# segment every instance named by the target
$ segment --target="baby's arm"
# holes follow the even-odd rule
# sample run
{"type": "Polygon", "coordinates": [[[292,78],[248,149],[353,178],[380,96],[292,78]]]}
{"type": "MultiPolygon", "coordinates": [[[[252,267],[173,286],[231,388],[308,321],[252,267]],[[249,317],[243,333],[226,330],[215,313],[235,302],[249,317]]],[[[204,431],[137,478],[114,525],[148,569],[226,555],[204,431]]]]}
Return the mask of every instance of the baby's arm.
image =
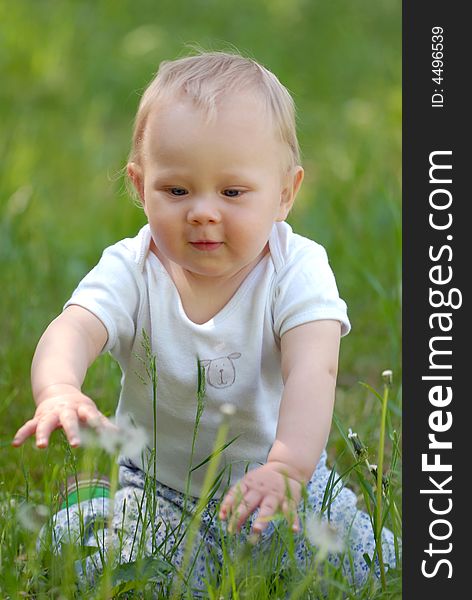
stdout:
{"type": "Polygon", "coordinates": [[[230,529],[239,528],[253,511],[259,507],[259,515],[254,524],[254,532],[261,532],[267,525],[267,519],[280,509],[292,520],[294,529],[298,529],[296,510],[301,494],[301,485],[310,479],[327,441],[331,425],[334,401],[340,338],[340,322],[332,320],[323,320],[304,324],[288,331],[281,337],[282,369],[284,391],[281,403],[276,437],[265,465],[248,473],[228,494],[223,501],[220,513],[222,519],[230,518],[230,529]]]}
{"type": "Polygon", "coordinates": [[[112,425],[98,410],[94,402],[80,391],[87,369],[99,354],[107,341],[107,330],[98,318],[82,307],[71,305],[48,326],[39,342],[32,363],[32,392],[37,407],[33,418],[25,423],[17,432],[13,441],[13,446],[19,446],[30,436],[36,433],[36,443],[38,447],[47,447],[51,432],[62,426],[70,444],[75,447],[80,444],[79,431],[79,422],[96,427],[112,425]]]}

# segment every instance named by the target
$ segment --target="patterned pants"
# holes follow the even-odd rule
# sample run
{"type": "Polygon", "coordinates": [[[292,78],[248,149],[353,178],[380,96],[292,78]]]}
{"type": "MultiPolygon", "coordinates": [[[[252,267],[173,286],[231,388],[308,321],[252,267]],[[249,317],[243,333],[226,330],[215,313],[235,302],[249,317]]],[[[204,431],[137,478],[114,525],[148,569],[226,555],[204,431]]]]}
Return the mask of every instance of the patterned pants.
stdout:
{"type": "MultiPolygon", "coordinates": [[[[94,585],[103,568],[102,563],[103,550],[113,544],[114,559],[121,563],[133,561],[139,554],[163,556],[177,568],[182,566],[186,544],[178,542],[189,520],[185,515],[191,515],[197,507],[198,499],[185,495],[157,482],[154,508],[147,499],[153,496],[145,491],[145,475],[141,470],[121,464],[119,474],[120,486],[113,500],[106,498],[95,498],[71,505],[55,513],[46,535],[46,527],[40,535],[38,546],[52,541],[54,551],[60,555],[64,543],[97,548],[97,552],[76,563],[80,581],[94,585]]],[[[373,557],[376,548],[369,515],[357,509],[355,493],[339,484],[334,489],[329,511],[329,522],[344,543],[344,553],[329,553],[327,559],[336,566],[341,564],[346,577],[358,587],[362,586],[370,571],[363,554],[373,557]]],[[[211,500],[203,511],[199,527],[194,539],[193,554],[187,564],[193,567],[189,583],[194,590],[205,590],[204,580],[211,574],[215,575],[223,561],[223,544],[233,536],[226,535],[226,524],[218,521],[218,500],[211,500]]],[[[322,511],[323,498],[332,472],[326,466],[325,451],[307,488],[306,514],[318,515],[322,512],[322,522],[328,519],[327,511],[322,511]]],[[[390,530],[384,529],[382,543],[383,559],[386,566],[395,567],[394,537],[390,530]]],[[[313,549],[302,532],[296,536],[295,555],[303,566],[313,549]]],[[[253,547],[252,552],[266,552],[278,528],[271,522],[253,547]]],[[[238,536],[243,543],[249,538],[248,527],[238,536]]],[[[255,519],[253,514],[249,524],[255,519]]]]}

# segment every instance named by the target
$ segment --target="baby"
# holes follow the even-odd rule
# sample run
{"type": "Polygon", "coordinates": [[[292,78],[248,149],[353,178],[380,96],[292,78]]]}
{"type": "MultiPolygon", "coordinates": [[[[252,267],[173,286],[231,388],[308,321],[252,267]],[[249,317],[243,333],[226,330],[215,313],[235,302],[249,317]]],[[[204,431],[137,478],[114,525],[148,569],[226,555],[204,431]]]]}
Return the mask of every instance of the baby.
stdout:
{"type": "MultiPolygon", "coordinates": [[[[13,443],[18,446],[35,433],[37,447],[46,448],[52,431],[61,426],[71,446],[80,445],[80,424],[102,429],[112,426],[81,388],[88,367],[101,354],[109,351],[119,363],[123,376],[116,417],[126,417],[146,431],[150,446],[156,440],[158,518],[177,524],[187,501],[196,504],[205,478],[206,466],[187,473],[212,453],[223,404],[235,406],[227,439],[237,438],[221,455],[231,488],[225,494],[220,486],[214,498],[220,519],[227,522],[228,532],[238,531],[249,518],[255,534],[273,535],[272,516],[282,511],[296,532],[301,528],[296,512],[305,485],[312,511],[319,512],[329,475],[324,449],[331,426],[340,339],[350,328],[345,304],[340,297],[323,247],[293,232],[285,220],[293,205],[303,179],[296,134],[293,98],[272,73],[251,59],[227,53],[206,53],[163,63],[142,97],[136,117],[132,150],[126,170],[149,222],[133,238],[125,239],[106,249],[96,267],[82,280],[61,313],[47,328],[37,347],[32,366],[32,390],[37,407],[34,417],[19,429],[13,443]],[[148,334],[157,367],[157,413],[153,416],[152,385],[143,386],[143,331],[148,334]],[[206,391],[196,441],[192,449],[196,409],[197,358],[205,374],[206,391]]],[[[368,516],[356,510],[354,493],[344,488],[332,502],[330,519],[349,545],[356,583],[362,582],[369,570],[362,554],[373,555],[375,545],[368,516]]],[[[120,488],[115,498],[115,513],[120,523],[125,498],[129,515],[143,485],[147,465],[143,454],[120,456],[120,488]]],[[[221,554],[218,538],[223,527],[207,512],[203,537],[221,554]]],[[[208,556],[195,564],[195,585],[202,587],[208,556]]],[[[383,560],[393,565],[393,543],[387,531],[383,560]]],[[[99,508],[86,509],[98,499],[83,501],[85,518],[93,519],[99,508]]],[[[61,513],[55,518],[60,537],[61,513]]]]}

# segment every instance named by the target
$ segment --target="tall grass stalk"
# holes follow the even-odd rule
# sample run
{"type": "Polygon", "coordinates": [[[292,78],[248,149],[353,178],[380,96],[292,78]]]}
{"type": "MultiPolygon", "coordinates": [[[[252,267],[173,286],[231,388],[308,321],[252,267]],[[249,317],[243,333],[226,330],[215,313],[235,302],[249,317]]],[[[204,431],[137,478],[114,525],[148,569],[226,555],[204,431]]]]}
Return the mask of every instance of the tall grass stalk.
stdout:
{"type": "Polygon", "coordinates": [[[212,488],[217,475],[217,470],[220,462],[221,452],[216,451],[224,446],[227,438],[229,427],[228,416],[223,413],[223,418],[217,433],[214,445],[214,449],[209,460],[200,495],[195,512],[192,517],[187,534],[185,549],[182,564],[181,571],[183,579],[179,577],[175,579],[171,596],[172,599],[178,599],[184,580],[187,584],[190,575],[186,578],[186,572],[189,566],[195,539],[199,529],[201,521],[201,516],[205,508],[212,488]]]}
{"type": "MultiPolygon", "coordinates": [[[[199,359],[197,359],[197,392],[196,394],[197,406],[193,431],[191,449],[188,470],[184,500],[181,518],[178,525],[177,534],[177,538],[179,535],[188,510],[188,500],[190,493],[191,480],[193,469],[193,462],[200,421],[204,410],[204,400],[206,389],[206,385],[204,368],[201,364],[199,359]]],[[[175,544],[177,549],[179,544],[175,544]]]]}
{"type": "Polygon", "coordinates": [[[157,442],[157,412],[158,390],[158,378],[157,371],[156,356],[152,351],[152,343],[149,335],[143,328],[142,333],[143,338],[142,345],[145,352],[145,359],[144,363],[149,380],[151,384],[152,398],[153,421],[152,460],[152,469],[154,481],[157,481],[157,458],[156,454],[157,442]]]}
{"type": "Polygon", "coordinates": [[[151,339],[148,333],[143,328],[142,332],[143,340],[142,345],[145,352],[145,360],[144,362],[147,374],[151,384],[152,396],[153,424],[153,432],[152,447],[150,456],[152,468],[151,502],[151,511],[150,520],[152,535],[152,545],[153,553],[155,549],[154,545],[157,509],[157,496],[155,492],[155,482],[158,480],[157,475],[157,413],[158,391],[158,380],[156,356],[152,351],[152,346],[151,339]]]}
{"type": "MultiPolygon", "coordinates": [[[[366,508],[371,521],[375,542],[375,555],[379,564],[380,581],[382,593],[387,592],[387,579],[382,544],[382,532],[388,516],[390,516],[394,539],[395,553],[397,568],[400,563],[401,516],[395,498],[396,491],[393,480],[397,467],[397,462],[401,456],[399,435],[396,430],[392,428],[389,399],[389,393],[392,383],[392,371],[386,370],[382,374],[384,384],[382,394],[366,383],[359,382],[364,387],[379,400],[381,408],[379,427],[379,439],[377,451],[377,465],[369,464],[368,449],[361,441],[357,433],[350,431],[347,435],[336,415],[332,419],[357,461],[353,466],[364,498],[366,508]],[[393,444],[391,459],[391,463],[388,475],[384,474],[386,431],[393,444]],[[366,478],[363,474],[364,466],[369,473],[370,478],[366,478]],[[374,482],[374,486],[370,484],[369,479],[374,482]]],[[[373,573],[375,569],[375,560],[368,561],[373,573]]],[[[342,473],[341,477],[344,478],[351,468],[342,473]]]]}
{"type": "Polygon", "coordinates": [[[112,575],[115,564],[115,557],[117,553],[111,532],[113,532],[114,508],[114,501],[116,493],[118,489],[118,473],[119,469],[117,459],[117,455],[113,461],[111,469],[109,507],[107,522],[107,526],[109,534],[106,543],[104,570],[101,583],[99,597],[103,600],[107,600],[112,597],[113,584],[112,579],[112,575]]]}
{"type": "Polygon", "coordinates": [[[385,568],[383,560],[382,541],[382,530],[383,526],[382,509],[383,479],[383,470],[385,443],[385,435],[389,389],[391,382],[391,371],[384,371],[383,375],[384,379],[384,386],[382,400],[378,454],[376,490],[376,503],[375,534],[382,589],[384,592],[386,588],[385,568]]]}

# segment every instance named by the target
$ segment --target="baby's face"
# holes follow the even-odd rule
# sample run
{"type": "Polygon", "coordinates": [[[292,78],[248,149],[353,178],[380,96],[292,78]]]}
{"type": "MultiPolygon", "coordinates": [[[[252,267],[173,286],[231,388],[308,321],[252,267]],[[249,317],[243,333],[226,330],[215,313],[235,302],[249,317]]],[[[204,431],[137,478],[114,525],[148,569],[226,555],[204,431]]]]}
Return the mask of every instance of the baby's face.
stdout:
{"type": "Polygon", "coordinates": [[[143,144],[142,164],[129,164],[129,172],[139,192],[158,252],[196,277],[223,279],[233,276],[245,269],[250,270],[264,252],[274,222],[285,219],[301,182],[303,171],[299,166],[287,175],[287,151],[282,142],[278,140],[270,121],[258,101],[246,94],[241,94],[234,98],[225,99],[219,106],[216,117],[209,124],[205,119],[204,113],[189,100],[175,99],[151,113],[147,121],[143,144]]]}

